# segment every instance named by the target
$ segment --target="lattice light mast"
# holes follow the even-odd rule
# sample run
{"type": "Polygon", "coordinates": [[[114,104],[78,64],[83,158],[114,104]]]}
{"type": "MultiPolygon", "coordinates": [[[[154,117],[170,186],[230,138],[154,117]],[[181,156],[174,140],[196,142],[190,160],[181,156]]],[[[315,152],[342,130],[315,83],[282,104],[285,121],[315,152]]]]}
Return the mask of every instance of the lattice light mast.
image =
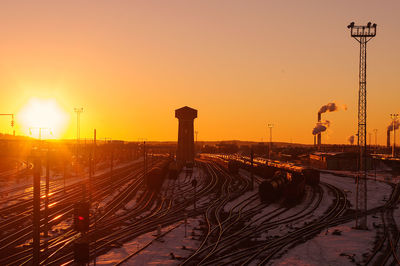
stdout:
{"type": "Polygon", "coordinates": [[[352,21],[348,27],[351,32],[351,37],[357,40],[360,44],[359,78],[359,91],[358,114],[358,135],[359,157],[359,162],[358,167],[359,173],[357,179],[356,208],[356,228],[363,229],[367,229],[367,177],[367,143],[366,139],[367,133],[366,131],[367,127],[366,120],[367,116],[366,109],[367,105],[366,90],[366,55],[367,42],[376,36],[376,29],[377,25],[370,22],[365,26],[356,26],[352,21]],[[361,216],[359,213],[361,210],[361,216]]]}

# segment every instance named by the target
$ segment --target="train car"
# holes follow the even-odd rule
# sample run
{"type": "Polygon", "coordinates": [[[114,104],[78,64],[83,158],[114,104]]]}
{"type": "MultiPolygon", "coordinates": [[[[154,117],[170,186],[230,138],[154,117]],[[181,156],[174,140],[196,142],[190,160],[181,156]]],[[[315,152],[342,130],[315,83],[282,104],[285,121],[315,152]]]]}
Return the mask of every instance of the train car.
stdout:
{"type": "Polygon", "coordinates": [[[299,201],[302,197],[304,193],[305,182],[305,178],[302,174],[294,173],[295,174],[288,173],[288,176],[290,176],[290,180],[285,187],[283,193],[284,198],[285,202],[290,203],[295,203],[299,201]]]}
{"type": "Polygon", "coordinates": [[[168,178],[171,179],[176,180],[181,170],[181,169],[177,162],[175,161],[173,161],[169,163],[168,170],[168,178]]]}
{"type": "Polygon", "coordinates": [[[153,191],[157,191],[161,188],[163,181],[162,174],[163,176],[163,171],[161,167],[154,167],[147,173],[146,178],[146,183],[148,188],[153,191]]]}
{"type": "Polygon", "coordinates": [[[307,168],[302,171],[302,172],[305,177],[306,184],[313,186],[315,186],[319,184],[320,182],[320,171],[316,169],[308,168],[307,168]]]}
{"type": "Polygon", "coordinates": [[[171,161],[167,160],[159,163],[150,170],[147,174],[145,178],[147,187],[151,190],[154,191],[159,191],[168,173],[168,167],[170,162],[171,161]]]}
{"type": "Polygon", "coordinates": [[[281,197],[285,186],[286,186],[287,180],[285,174],[282,172],[276,172],[274,176],[271,180],[267,180],[263,182],[259,185],[259,195],[262,202],[271,202],[275,201],[281,197]]]}
{"type": "Polygon", "coordinates": [[[227,166],[229,173],[234,174],[238,174],[240,166],[238,161],[234,160],[229,160],[227,166]]]}
{"type": "Polygon", "coordinates": [[[272,179],[275,173],[278,169],[271,167],[270,167],[266,165],[258,165],[256,169],[256,174],[265,179],[272,179]]]}

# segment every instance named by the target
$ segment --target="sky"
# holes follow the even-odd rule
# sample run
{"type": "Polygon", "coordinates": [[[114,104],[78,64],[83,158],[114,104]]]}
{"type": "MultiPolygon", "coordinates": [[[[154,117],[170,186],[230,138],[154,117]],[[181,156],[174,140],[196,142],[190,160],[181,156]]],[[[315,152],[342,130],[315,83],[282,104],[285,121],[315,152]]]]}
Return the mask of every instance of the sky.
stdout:
{"type": "MultiPolygon", "coordinates": [[[[357,130],[359,44],[352,38],[346,26],[352,21],[358,24],[377,23],[377,36],[367,44],[367,116],[368,132],[378,129],[378,142],[383,145],[386,140],[386,128],[390,121],[390,113],[400,112],[398,101],[400,94],[397,78],[400,74],[398,63],[400,59],[400,21],[398,17],[400,1],[345,1],[299,0],[243,1],[227,0],[175,1],[171,0],[119,1],[5,1],[0,1],[0,84],[2,95],[0,99],[0,113],[16,113],[16,134],[28,134],[28,126],[18,114],[35,98],[56,102],[67,118],[59,138],[76,138],[76,115],[73,108],[84,108],[81,118],[81,138],[91,138],[95,127],[99,138],[134,140],[145,138],[150,141],[163,140],[177,140],[178,121],[174,116],[174,110],[184,106],[189,106],[198,110],[198,118],[194,121],[199,140],[241,140],[266,141],[269,137],[267,124],[273,123],[273,141],[313,143],[312,129],[315,125],[319,107],[333,101],[349,109],[326,114],[322,117],[332,123],[322,138],[323,143],[346,143],[349,136],[355,134],[357,130]]],[[[0,120],[0,133],[11,133],[9,118],[2,116],[0,120]]]]}

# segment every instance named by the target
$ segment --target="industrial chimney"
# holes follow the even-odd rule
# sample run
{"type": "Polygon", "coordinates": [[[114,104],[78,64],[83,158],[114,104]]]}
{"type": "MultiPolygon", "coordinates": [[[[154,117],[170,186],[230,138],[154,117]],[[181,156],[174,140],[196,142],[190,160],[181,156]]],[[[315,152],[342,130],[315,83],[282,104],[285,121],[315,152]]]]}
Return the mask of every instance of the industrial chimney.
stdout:
{"type": "MultiPolygon", "coordinates": [[[[321,133],[318,133],[317,136],[317,144],[318,150],[320,150],[321,142],[321,133]]],[[[318,112],[318,122],[321,122],[321,114],[322,113],[318,112]]]]}
{"type": "Polygon", "coordinates": [[[391,145],[390,138],[391,132],[388,128],[387,133],[387,146],[389,149],[391,145]]]}

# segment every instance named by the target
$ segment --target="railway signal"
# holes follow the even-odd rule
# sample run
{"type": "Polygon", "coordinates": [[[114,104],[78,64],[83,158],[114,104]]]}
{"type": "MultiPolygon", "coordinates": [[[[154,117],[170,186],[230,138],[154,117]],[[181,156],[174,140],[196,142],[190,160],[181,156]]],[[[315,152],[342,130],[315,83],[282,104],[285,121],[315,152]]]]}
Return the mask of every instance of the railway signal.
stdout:
{"type": "Polygon", "coordinates": [[[87,202],[79,202],[74,204],[74,230],[78,231],[79,232],[87,232],[89,229],[89,203],[87,202]]]}
{"type": "Polygon", "coordinates": [[[75,242],[74,245],[74,261],[79,264],[84,264],[89,263],[89,243],[86,241],[82,241],[80,242],[75,242]]]}
{"type": "MultiPolygon", "coordinates": [[[[11,127],[13,128],[14,127],[14,114],[0,114],[0,116],[11,116],[11,127]]],[[[15,137],[15,130],[13,129],[13,134],[15,137]]]]}

